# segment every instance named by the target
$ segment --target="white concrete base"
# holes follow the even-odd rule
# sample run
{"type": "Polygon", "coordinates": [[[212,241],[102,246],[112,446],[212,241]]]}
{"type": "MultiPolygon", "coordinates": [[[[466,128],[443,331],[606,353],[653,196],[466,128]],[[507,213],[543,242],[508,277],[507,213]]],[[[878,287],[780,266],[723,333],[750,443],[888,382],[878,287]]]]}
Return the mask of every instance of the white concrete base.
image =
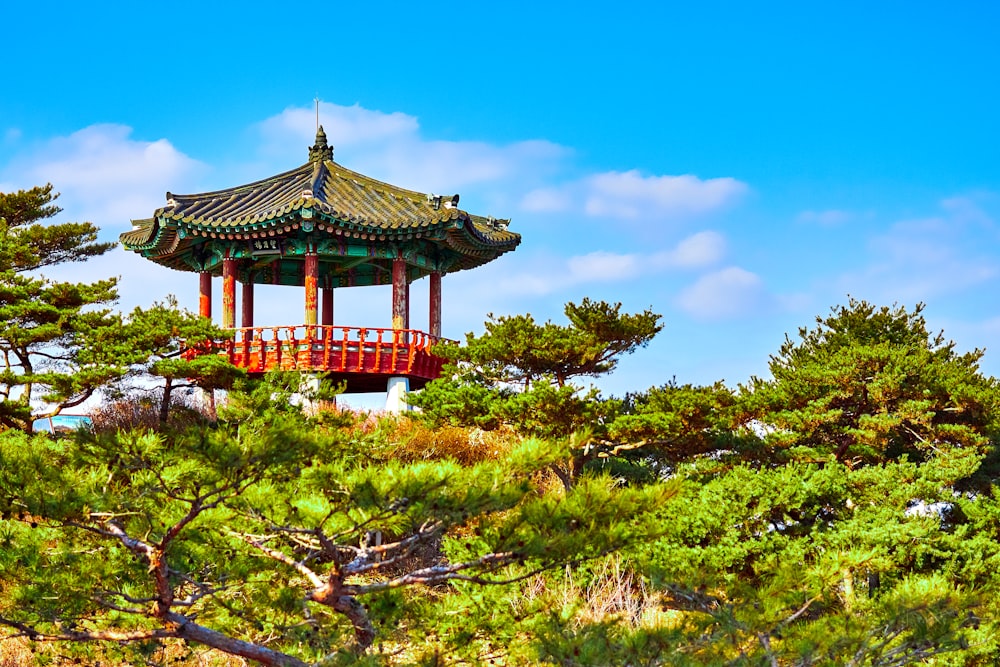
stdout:
{"type": "Polygon", "coordinates": [[[397,414],[408,411],[411,409],[405,399],[405,395],[409,390],[409,382],[407,377],[391,377],[388,382],[386,400],[386,411],[393,414],[397,414]]]}
{"type": "Polygon", "coordinates": [[[288,401],[293,405],[297,405],[308,415],[315,415],[318,410],[318,402],[313,399],[320,388],[320,379],[318,375],[310,374],[303,374],[301,380],[300,391],[291,395],[288,401]]]}

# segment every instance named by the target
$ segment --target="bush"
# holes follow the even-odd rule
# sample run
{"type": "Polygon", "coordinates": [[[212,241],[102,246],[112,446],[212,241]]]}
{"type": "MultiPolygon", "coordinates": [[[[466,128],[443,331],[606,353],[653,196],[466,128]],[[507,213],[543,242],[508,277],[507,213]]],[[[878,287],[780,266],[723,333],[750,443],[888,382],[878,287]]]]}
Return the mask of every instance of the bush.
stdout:
{"type": "MultiPolygon", "coordinates": [[[[139,429],[160,430],[164,427],[159,420],[159,414],[162,392],[158,389],[144,391],[136,391],[121,398],[102,405],[91,414],[95,431],[99,433],[109,433],[139,429]]],[[[173,429],[179,429],[211,421],[208,407],[201,402],[194,393],[175,392],[171,399],[171,407],[166,427],[173,429]]]]}

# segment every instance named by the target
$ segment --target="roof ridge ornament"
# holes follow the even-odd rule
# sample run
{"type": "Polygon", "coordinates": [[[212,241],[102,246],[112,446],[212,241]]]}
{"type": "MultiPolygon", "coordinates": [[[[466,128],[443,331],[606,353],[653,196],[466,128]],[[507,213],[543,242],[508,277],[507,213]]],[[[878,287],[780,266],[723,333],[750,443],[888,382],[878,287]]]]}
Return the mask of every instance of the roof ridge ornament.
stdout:
{"type": "Polygon", "coordinates": [[[317,130],[315,144],[309,148],[309,158],[310,162],[332,160],[334,150],[333,146],[328,145],[327,136],[321,124],[317,130]]]}
{"type": "Polygon", "coordinates": [[[427,194],[427,202],[433,206],[435,210],[439,210],[442,205],[448,209],[457,208],[460,197],[460,195],[456,194],[446,200],[444,196],[431,193],[427,194]]]}

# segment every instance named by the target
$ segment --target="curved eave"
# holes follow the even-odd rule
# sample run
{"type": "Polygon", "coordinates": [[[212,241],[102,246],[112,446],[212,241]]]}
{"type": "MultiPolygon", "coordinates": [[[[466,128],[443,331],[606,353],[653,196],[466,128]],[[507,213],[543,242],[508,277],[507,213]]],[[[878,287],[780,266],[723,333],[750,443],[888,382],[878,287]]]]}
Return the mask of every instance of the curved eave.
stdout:
{"type": "MultiPolygon", "coordinates": [[[[395,221],[378,222],[341,210],[321,201],[300,199],[275,212],[275,216],[240,224],[223,224],[219,221],[200,221],[188,216],[167,214],[152,222],[157,230],[168,229],[183,229],[186,235],[198,235],[202,233],[232,235],[236,238],[252,238],[253,233],[288,232],[302,227],[305,221],[347,231],[359,231],[380,236],[395,237],[417,233],[428,235],[438,231],[451,232],[458,230],[466,235],[470,244],[486,247],[514,247],[520,242],[520,235],[506,230],[507,220],[494,221],[471,215],[460,209],[444,209],[435,216],[405,224],[395,221]]],[[[122,241],[130,249],[145,249],[156,241],[152,230],[134,230],[122,235],[122,241]]]]}
{"type": "Polygon", "coordinates": [[[135,228],[127,232],[120,234],[119,238],[124,247],[129,250],[138,251],[150,248],[155,246],[158,229],[154,219],[145,219],[141,220],[133,220],[132,223],[135,228]]]}

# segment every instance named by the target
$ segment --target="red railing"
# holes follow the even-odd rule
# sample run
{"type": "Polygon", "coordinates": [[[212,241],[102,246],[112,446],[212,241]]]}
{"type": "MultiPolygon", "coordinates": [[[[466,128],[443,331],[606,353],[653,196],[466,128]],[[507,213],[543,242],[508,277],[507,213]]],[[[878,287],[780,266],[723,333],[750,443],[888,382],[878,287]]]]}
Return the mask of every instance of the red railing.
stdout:
{"type": "Polygon", "coordinates": [[[433,345],[444,340],[420,331],[322,325],[237,328],[233,339],[190,348],[184,354],[189,357],[210,353],[225,354],[231,363],[251,373],[261,373],[274,369],[333,373],[346,375],[365,374],[414,377],[429,380],[439,377],[444,360],[430,352],[433,345]]]}

